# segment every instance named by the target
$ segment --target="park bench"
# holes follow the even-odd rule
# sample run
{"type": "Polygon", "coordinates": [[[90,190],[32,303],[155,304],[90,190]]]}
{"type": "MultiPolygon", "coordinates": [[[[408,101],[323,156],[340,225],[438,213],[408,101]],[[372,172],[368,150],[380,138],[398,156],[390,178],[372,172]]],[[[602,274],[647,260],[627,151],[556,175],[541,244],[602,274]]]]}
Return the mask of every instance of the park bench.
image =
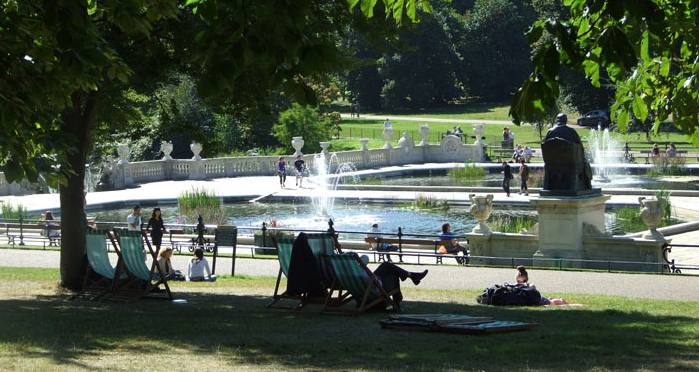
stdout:
{"type": "Polygon", "coordinates": [[[375,251],[377,255],[377,261],[386,261],[386,255],[395,254],[399,256],[399,261],[403,262],[402,257],[404,253],[409,254],[414,252],[404,250],[402,246],[407,245],[421,247],[429,247],[433,252],[437,264],[443,264],[442,260],[444,256],[452,256],[456,258],[459,256],[452,254],[447,254],[439,253],[438,251],[441,240],[437,239],[425,239],[381,238],[368,237],[363,240],[370,246],[370,250],[375,251]],[[376,251],[375,244],[384,243],[399,247],[397,252],[380,251],[376,251]]]}
{"type": "Polygon", "coordinates": [[[48,226],[43,223],[37,223],[33,222],[29,223],[11,222],[5,222],[5,232],[7,240],[7,244],[18,245],[25,245],[25,241],[41,243],[44,247],[49,246],[60,247],[60,233],[57,234],[52,232],[60,231],[60,226],[56,224],[52,224],[48,226]]]}

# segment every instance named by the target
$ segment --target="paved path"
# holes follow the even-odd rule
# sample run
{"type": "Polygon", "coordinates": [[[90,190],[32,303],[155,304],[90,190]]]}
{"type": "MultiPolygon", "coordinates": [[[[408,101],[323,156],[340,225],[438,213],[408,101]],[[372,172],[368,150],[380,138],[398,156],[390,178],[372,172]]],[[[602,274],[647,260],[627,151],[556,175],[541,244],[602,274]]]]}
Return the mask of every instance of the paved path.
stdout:
{"type": "MultiPolygon", "coordinates": [[[[589,294],[622,296],[634,298],[689,300],[699,301],[699,276],[607,273],[542,270],[529,270],[530,278],[542,293],[589,294]]],[[[467,290],[481,290],[494,284],[514,281],[515,269],[508,269],[473,267],[461,267],[453,265],[430,266],[404,265],[410,271],[430,270],[429,274],[421,284],[421,288],[467,290]]],[[[5,249],[0,249],[0,266],[13,267],[38,267],[57,268],[59,264],[59,251],[36,251],[5,249]]],[[[276,260],[237,259],[236,264],[236,273],[255,276],[277,276],[278,264],[276,260]]],[[[231,263],[229,259],[222,259],[217,262],[219,274],[229,272],[231,263]]],[[[178,268],[185,268],[188,256],[174,256],[172,265],[178,268]]]]}
{"type": "Polygon", "coordinates": [[[406,116],[383,115],[385,116],[367,114],[367,115],[362,114],[359,118],[353,118],[348,114],[341,114],[342,119],[353,120],[360,120],[364,119],[375,120],[383,120],[387,119],[395,121],[408,121],[438,123],[452,123],[461,124],[466,123],[475,124],[479,123],[486,124],[491,124],[510,125],[515,126],[511,120],[497,120],[475,119],[459,119],[437,118],[406,116]]]}

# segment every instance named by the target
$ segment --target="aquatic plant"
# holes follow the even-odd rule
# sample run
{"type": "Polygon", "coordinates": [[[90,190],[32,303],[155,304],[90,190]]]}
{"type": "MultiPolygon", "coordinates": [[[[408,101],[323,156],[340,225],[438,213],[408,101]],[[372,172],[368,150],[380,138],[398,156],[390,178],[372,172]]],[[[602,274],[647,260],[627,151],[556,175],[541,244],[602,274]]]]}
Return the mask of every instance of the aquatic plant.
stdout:
{"type": "Polygon", "coordinates": [[[507,233],[520,233],[524,230],[529,230],[537,223],[537,219],[529,216],[522,215],[502,214],[492,215],[489,220],[489,223],[492,231],[507,233]]]}
{"type": "Polygon", "coordinates": [[[187,217],[188,221],[197,221],[198,216],[201,215],[205,223],[216,224],[221,224],[225,222],[227,218],[226,210],[223,208],[221,199],[212,191],[195,187],[190,190],[182,192],[178,198],[178,206],[180,215],[187,217]]]}
{"type": "Polygon", "coordinates": [[[438,199],[432,196],[433,195],[418,194],[413,202],[412,207],[418,209],[430,209],[435,210],[433,209],[449,210],[449,205],[447,201],[438,199]]]}
{"type": "Polygon", "coordinates": [[[448,171],[448,175],[456,180],[462,181],[483,179],[485,176],[485,171],[483,168],[479,167],[472,163],[465,163],[464,168],[453,168],[448,171]]]}

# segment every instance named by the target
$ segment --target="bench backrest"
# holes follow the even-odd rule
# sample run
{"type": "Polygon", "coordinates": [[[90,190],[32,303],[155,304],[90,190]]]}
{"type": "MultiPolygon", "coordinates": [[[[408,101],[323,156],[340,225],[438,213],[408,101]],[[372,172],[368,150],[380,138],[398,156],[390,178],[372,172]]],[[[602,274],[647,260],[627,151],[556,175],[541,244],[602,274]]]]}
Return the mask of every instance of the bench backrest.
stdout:
{"type": "Polygon", "coordinates": [[[115,268],[112,266],[108,256],[108,250],[106,242],[106,235],[105,231],[97,230],[88,230],[86,234],[86,254],[91,268],[100,275],[108,279],[114,279],[115,273],[115,268]]]}
{"type": "Polygon", "coordinates": [[[232,247],[236,246],[237,240],[237,227],[233,225],[221,225],[217,227],[215,234],[215,242],[217,246],[227,246],[232,247]]]}
{"type": "Polygon", "coordinates": [[[142,240],[141,231],[120,231],[118,238],[123,260],[127,270],[133,275],[140,279],[147,281],[151,279],[150,269],[146,265],[143,245],[142,240]]]}

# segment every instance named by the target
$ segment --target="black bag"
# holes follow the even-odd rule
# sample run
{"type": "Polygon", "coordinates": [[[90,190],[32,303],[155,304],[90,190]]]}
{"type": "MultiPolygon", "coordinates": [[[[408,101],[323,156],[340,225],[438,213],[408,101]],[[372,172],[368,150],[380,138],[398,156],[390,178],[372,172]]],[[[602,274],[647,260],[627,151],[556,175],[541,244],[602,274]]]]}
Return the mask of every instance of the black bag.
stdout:
{"type": "Polygon", "coordinates": [[[498,285],[485,289],[483,293],[477,297],[477,302],[483,304],[502,306],[528,306],[539,305],[541,301],[541,295],[535,286],[526,284],[506,284],[502,285],[498,285]]]}

